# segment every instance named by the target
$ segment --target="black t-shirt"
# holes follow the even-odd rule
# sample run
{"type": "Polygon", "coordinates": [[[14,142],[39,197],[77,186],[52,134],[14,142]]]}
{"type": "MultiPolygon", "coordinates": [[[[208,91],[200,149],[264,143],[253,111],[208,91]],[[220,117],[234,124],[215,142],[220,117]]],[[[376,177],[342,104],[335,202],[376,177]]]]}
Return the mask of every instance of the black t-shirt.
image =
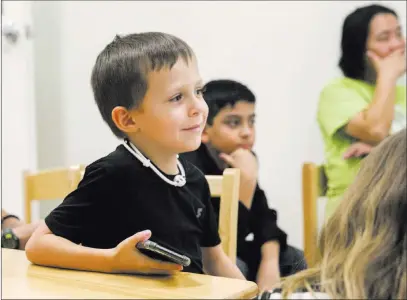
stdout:
{"type": "MultiPolygon", "coordinates": [[[[273,209],[269,208],[267,199],[264,191],[257,185],[253,197],[252,205],[250,210],[243,204],[239,200],[237,241],[237,255],[249,265],[250,274],[249,279],[254,281],[258,270],[261,258],[261,246],[268,241],[278,241],[280,246],[280,252],[285,251],[287,244],[287,234],[278,227],[277,220],[277,212],[273,209]],[[246,241],[246,237],[253,232],[253,241],[246,241]]],[[[222,165],[217,160],[213,149],[202,143],[200,147],[195,151],[181,154],[181,157],[195,165],[206,175],[222,175],[226,164],[222,165]]],[[[212,202],[216,215],[219,216],[220,206],[220,197],[213,197],[212,202]]]]}
{"type": "MultiPolygon", "coordinates": [[[[122,241],[140,231],[148,229],[152,231],[151,240],[191,258],[191,265],[183,270],[188,272],[203,273],[201,247],[210,247],[218,245],[220,241],[215,214],[211,204],[209,187],[203,173],[190,163],[181,158],[180,160],[185,170],[186,178],[186,184],[182,187],[175,187],[162,180],[151,168],[147,168],[121,144],[115,151],[91,164],[86,168],[84,176],[77,189],[67,196],[62,203],[45,218],[45,222],[54,235],[63,237],[75,243],[94,248],[106,249],[115,247],[122,241]]],[[[165,175],[172,180],[175,176],[165,175]]]]}

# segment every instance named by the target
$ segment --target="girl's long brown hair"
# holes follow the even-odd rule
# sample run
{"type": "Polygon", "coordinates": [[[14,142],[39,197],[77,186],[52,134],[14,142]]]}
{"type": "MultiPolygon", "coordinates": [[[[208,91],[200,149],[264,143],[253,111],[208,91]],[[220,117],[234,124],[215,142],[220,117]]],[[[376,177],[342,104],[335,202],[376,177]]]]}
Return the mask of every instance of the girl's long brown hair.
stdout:
{"type": "Polygon", "coordinates": [[[319,238],[319,261],[315,268],[309,269],[287,278],[282,282],[283,298],[287,297],[298,289],[305,288],[312,292],[317,285],[320,291],[326,293],[333,299],[407,299],[407,241],[406,156],[406,129],[387,138],[364,159],[356,179],[344,195],[338,208],[325,224],[319,238]]]}

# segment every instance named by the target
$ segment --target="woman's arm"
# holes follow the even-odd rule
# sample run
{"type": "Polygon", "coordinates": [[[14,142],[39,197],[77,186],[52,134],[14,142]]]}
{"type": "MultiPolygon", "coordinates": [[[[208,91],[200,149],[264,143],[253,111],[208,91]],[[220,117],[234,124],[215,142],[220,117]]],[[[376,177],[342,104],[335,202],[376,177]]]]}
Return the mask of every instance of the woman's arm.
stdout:
{"type": "Polygon", "coordinates": [[[399,77],[405,73],[406,67],[405,49],[396,50],[386,57],[381,58],[371,52],[367,53],[374,66],[377,73],[377,77],[376,86],[372,102],[367,109],[361,112],[351,119],[345,128],[345,132],[351,136],[357,138],[362,141],[374,144],[378,143],[388,136],[390,131],[392,122],[394,117],[394,108],[396,92],[396,84],[399,77]]]}
{"type": "Polygon", "coordinates": [[[377,144],[389,135],[390,130],[394,115],[394,109],[396,89],[396,79],[389,77],[379,77],[377,83],[372,102],[367,109],[359,113],[351,119],[344,129],[347,134],[360,140],[372,144],[377,144]]]}

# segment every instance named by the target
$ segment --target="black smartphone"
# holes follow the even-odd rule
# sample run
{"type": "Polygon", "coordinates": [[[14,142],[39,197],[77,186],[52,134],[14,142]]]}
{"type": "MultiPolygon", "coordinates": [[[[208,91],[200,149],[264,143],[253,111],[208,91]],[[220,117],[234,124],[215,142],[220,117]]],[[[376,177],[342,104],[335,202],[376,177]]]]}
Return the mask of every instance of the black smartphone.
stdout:
{"type": "Polygon", "coordinates": [[[141,252],[151,258],[169,262],[173,262],[177,264],[181,265],[185,267],[189,266],[191,262],[190,258],[184,255],[182,255],[160,245],[155,242],[149,240],[145,240],[147,241],[137,243],[136,248],[141,252]]]}

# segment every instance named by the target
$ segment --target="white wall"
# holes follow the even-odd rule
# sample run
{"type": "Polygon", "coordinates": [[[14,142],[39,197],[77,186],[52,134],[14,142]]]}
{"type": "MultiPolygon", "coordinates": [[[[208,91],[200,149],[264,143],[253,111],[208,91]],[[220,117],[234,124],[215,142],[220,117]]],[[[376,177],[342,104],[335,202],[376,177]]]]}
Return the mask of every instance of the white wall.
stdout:
{"type": "MultiPolygon", "coordinates": [[[[46,167],[90,162],[112,150],[118,143],[103,122],[94,103],[90,86],[90,75],[96,56],[115,34],[146,31],[163,31],[174,34],[184,39],[194,48],[199,60],[201,72],[204,80],[219,78],[234,78],[247,84],[257,93],[258,137],[256,149],[261,161],[260,180],[270,200],[270,204],[279,211],[279,224],[289,233],[289,242],[302,248],[301,164],[308,160],[321,162],[323,158],[323,147],[315,118],[315,114],[319,91],[326,82],[339,73],[336,67],[338,61],[341,25],[346,14],[356,7],[371,1],[321,1],[299,2],[290,1],[234,2],[228,1],[192,2],[120,2],[116,1],[92,2],[71,1],[45,2],[36,1],[34,11],[37,39],[36,58],[39,147],[39,167],[46,167]]],[[[406,3],[402,1],[385,1],[401,14],[401,19],[405,20],[406,3]]]]}
{"type": "Polygon", "coordinates": [[[23,171],[36,168],[37,152],[37,140],[35,126],[36,122],[35,110],[33,72],[33,40],[27,35],[25,29],[30,28],[32,24],[31,3],[27,1],[9,1],[2,4],[2,25],[12,24],[19,34],[16,40],[12,42],[3,36],[1,40],[1,107],[2,113],[0,117],[1,135],[1,189],[1,206],[8,212],[23,217],[24,213],[23,191],[22,187],[23,181],[23,171]]]}

